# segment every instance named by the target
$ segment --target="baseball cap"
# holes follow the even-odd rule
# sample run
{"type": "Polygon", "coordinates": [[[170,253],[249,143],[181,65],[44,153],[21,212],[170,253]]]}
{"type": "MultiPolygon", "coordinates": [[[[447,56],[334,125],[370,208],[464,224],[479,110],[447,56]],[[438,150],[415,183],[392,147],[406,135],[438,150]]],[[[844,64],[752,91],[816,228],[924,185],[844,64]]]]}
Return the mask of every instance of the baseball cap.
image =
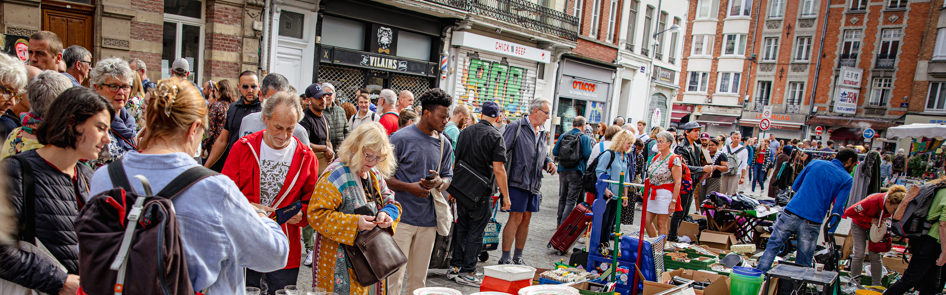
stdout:
{"type": "Polygon", "coordinates": [[[190,69],[190,66],[187,60],[183,58],[179,58],[173,61],[171,69],[175,70],[179,69],[189,73],[190,69]]]}
{"type": "Polygon", "coordinates": [[[684,130],[689,130],[701,128],[701,127],[698,122],[693,121],[691,121],[686,123],[680,128],[684,130]]]}
{"type": "Polygon", "coordinates": [[[710,134],[705,132],[701,134],[700,138],[711,138],[711,136],[709,135],[710,134]]]}
{"type": "Polygon", "coordinates": [[[496,118],[500,115],[501,109],[497,103],[492,101],[488,101],[484,103],[483,103],[481,107],[482,109],[481,111],[482,115],[494,118],[496,118]]]}
{"type": "Polygon", "coordinates": [[[321,84],[315,83],[313,83],[305,89],[304,94],[306,98],[319,98],[330,93],[325,91],[321,84]]]}

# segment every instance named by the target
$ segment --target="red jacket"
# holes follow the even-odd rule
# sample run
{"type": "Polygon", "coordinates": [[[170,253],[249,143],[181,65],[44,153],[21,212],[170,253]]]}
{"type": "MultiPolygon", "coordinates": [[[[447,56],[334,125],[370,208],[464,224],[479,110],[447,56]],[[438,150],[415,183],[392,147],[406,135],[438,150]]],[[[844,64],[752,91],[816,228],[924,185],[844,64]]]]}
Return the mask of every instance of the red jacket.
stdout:
{"type": "Polygon", "coordinates": [[[882,219],[891,216],[891,212],[887,212],[884,208],[884,213],[882,217],[880,215],[883,208],[886,193],[875,193],[858,202],[845,210],[843,217],[847,217],[851,218],[853,223],[864,229],[870,229],[872,219],[875,218],[882,219]]]}
{"type": "MultiPolygon", "coordinates": [[[[262,142],[264,130],[241,138],[235,142],[221,172],[233,180],[250,203],[260,203],[260,180],[259,153],[262,142]]],[[[275,201],[273,208],[277,209],[285,207],[301,199],[303,208],[301,212],[305,215],[307,211],[307,204],[313,192],[318,179],[318,162],[310,148],[293,137],[297,144],[292,162],[286,176],[285,183],[275,201]]],[[[301,229],[307,225],[307,219],[304,215],[302,220],[295,224],[288,223],[281,225],[283,232],[287,235],[290,246],[289,258],[285,269],[299,268],[302,254],[301,229]]]]}

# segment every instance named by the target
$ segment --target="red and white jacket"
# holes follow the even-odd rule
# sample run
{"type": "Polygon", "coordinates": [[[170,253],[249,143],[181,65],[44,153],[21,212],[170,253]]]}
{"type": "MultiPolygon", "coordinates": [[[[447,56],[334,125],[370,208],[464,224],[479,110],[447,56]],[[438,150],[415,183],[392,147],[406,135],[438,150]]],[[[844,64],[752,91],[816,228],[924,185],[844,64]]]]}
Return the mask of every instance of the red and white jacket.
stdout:
{"type": "Polygon", "coordinates": [[[886,193],[876,193],[868,196],[845,210],[843,217],[847,217],[851,218],[853,223],[864,229],[870,229],[872,219],[875,218],[882,219],[891,216],[891,212],[884,211],[882,216],[880,216],[884,205],[886,193]]]}
{"type": "MultiPolygon", "coordinates": [[[[237,140],[234,144],[225,163],[222,173],[233,180],[250,203],[260,203],[260,169],[259,160],[264,130],[250,134],[237,140]]],[[[286,176],[284,184],[272,206],[275,209],[283,208],[297,201],[302,201],[302,214],[306,214],[308,201],[313,192],[318,179],[318,162],[312,150],[294,137],[296,144],[293,159],[286,176]]],[[[302,249],[301,234],[302,228],[307,225],[307,219],[304,215],[302,220],[295,224],[288,223],[281,225],[283,232],[287,235],[290,246],[289,258],[285,269],[294,269],[300,266],[302,249]]]]}

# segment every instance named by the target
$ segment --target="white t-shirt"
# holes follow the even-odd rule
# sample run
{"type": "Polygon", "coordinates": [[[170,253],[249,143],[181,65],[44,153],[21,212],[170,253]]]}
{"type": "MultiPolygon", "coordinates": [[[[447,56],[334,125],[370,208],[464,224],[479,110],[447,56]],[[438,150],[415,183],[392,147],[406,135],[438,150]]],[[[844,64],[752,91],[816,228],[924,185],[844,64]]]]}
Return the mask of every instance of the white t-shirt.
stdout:
{"type": "Polygon", "coordinates": [[[271,207],[275,206],[273,203],[278,197],[278,195],[283,186],[292,162],[297,143],[296,140],[290,140],[290,144],[282,149],[274,149],[270,147],[263,140],[260,150],[260,204],[271,207]]]}
{"type": "Polygon", "coordinates": [[[611,141],[603,140],[603,141],[593,145],[592,147],[592,151],[587,163],[589,166],[598,156],[598,155],[609,148],[611,144],[611,141]]]}

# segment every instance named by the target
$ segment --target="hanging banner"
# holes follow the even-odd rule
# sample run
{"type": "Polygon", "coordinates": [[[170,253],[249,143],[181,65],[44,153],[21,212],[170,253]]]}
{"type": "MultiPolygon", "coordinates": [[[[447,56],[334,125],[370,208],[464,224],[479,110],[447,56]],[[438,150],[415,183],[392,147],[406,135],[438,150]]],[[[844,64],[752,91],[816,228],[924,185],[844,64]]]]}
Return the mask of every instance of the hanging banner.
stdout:
{"type": "Polygon", "coordinates": [[[835,93],[834,112],[838,113],[851,114],[855,114],[857,109],[858,102],[859,96],[859,89],[854,89],[843,87],[839,87],[835,89],[835,93]]]}

